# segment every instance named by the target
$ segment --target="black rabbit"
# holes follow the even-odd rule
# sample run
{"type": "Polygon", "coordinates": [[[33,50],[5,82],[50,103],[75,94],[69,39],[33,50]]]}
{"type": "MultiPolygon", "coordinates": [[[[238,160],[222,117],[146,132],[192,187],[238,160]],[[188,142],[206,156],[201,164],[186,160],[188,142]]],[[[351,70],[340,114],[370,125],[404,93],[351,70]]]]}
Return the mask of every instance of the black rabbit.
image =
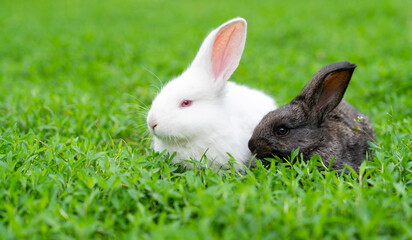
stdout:
{"type": "Polygon", "coordinates": [[[336,156],[331,169],[343,169],[346,164],[357,170],[360,165],[366,158],[366,153],[368,149],[368,141],[374,141],[375,136],[373,128],[368,118],[342,99],[351,78],[353,71],[358,66],[346,61],[328,65],[320,70],[303,89],[299,95],[286,105],[267,114],[255,129],[248,145],[250,150],[260,159],[269,158],[275,155],[281,158],[290,156],[293,149],[299,148],[306,161],[317,153],[321,158],[327,167],[331,159],[336,156]]]}

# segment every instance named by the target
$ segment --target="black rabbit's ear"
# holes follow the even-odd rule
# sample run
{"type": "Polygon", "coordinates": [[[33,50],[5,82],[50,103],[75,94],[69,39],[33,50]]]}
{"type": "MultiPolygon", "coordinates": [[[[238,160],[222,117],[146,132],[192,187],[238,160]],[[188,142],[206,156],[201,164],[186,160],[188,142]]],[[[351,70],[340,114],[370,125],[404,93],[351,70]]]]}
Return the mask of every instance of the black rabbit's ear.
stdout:
{"type": "Polygon", "coordinates": [[[354,70],[358,66],[347,61],[343,62],[331,64],[321,69],[303,89],[298,98],[304,101],[314,114],[320,117],[321,120],[341,102],[354,70]]]}

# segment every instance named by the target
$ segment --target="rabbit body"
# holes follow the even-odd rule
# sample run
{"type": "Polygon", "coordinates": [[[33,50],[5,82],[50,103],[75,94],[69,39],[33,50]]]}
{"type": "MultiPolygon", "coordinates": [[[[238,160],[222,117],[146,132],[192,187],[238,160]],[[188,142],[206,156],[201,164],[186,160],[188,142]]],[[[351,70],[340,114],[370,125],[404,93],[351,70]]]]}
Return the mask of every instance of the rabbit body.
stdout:
{"type": "Polygon", "coordinates": [[[281,158],[290,156],[292,150],[298,148],[306,160],[317,154],[321,157],[326,167],[335,156],[331,169],[343,169],[346,164],[355,169],[365,160],[368,149],[368,141],[373,141],[375,137],[374,131],[369,119],[345,101],[341,101],[356,65],[344,62],[329,65],[319,71],[296,98],[284,106],[267,114],[255,129],[252,137],[249,142],[249,149],[261,159],[269,158],[275,155],[281,158]]]}
{"type": "Polygon", "coordinates": [[[173,162],[182,162],[183,167],[192,168],[193,164],[186,162],[185,160],[204,160],[203,156],[207,157],[209,166],[214,169],[222,168],[226,169],[231,167],[227,164],[231,158],[228,153],[233,157],[236,169],[241,169],[243,165],[248,165],[252,155],[247,145],[254,128],[265,114],[276,108],[275,100],[259,91],[227,81],[238,65],[245,42],[246,32],[246,23],[243,19],[237,18],[226,23],[210,33],[203,43],[195,59],[189,68],[178,77],[174,79],[164,86],[153,102],[147,118],[148,126],[153,135],[153,148],[157,151],[165,151],[176,154],[173,162]]]}
{"type": "Polygon", "coordinates": [[[325,119],[323,128],[324,134],[323,141],[318,141],[319,145],[318,150],[313,150],[303,154],[307,156],[311,156],[318,154],[323,159],[327,167],[331,159],[336,155],[333,165],[333,169],[343,169],[345,164],[357,169],[366,157],[366,153],[369,147],[367,141],[373,141],[375,137],[374,131],[369,119],[348,103],[346,101],[342,101],[325,119]]]}

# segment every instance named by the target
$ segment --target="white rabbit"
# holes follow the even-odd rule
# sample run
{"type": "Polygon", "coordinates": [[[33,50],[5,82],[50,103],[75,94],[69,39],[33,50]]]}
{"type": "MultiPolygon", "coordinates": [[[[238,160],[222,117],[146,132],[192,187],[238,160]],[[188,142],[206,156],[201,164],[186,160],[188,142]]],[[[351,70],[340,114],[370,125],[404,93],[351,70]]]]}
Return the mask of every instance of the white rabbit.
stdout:
{"type": "Polygon", "coordinates": [[[154,150],[159,151],[166,150],[170,153],[177,152],[173,162],[182,162],[183,167],[192,168],[193,164],[184,161],[189,159],[201,160],[203,155],[207,157],[209,166],[213,169],[227,169],[231,166],[227,164],[231,158],[228,153],[236,160],[235,168],[241,170],[243,165],[249,165],[252,155],[248,147],[248,141],[257,125],[264,115],[276,108],[276,103],[272,98],[259,91],[227,81],[238,65],[244,48],[246,37],[246,21],[241,18],[236,18],[225,23],[210,33],[204,41],[194,60],[187,70],[164,86],[153,102],[147,118],[147,124],[154,138],[154,150]]]}

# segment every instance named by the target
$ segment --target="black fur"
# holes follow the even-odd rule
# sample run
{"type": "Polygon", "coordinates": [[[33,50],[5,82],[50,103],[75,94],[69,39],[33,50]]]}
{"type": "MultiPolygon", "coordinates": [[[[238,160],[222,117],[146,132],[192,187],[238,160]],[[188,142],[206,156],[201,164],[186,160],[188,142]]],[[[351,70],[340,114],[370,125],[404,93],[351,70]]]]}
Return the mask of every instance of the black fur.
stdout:
{"type": "Polygon", "coordinates": [[[356,65],[346,61],[338,63],[331,64],[321,69],[303,89],[299,95],[288,104],[267,114],[255,129],[249,143],[249,149],[260,159],[271,157],[275,155],[281,158],[289,156],[293,149],[299,148],[306,161],[317,153],[327,167],[331,159],[336,156],[331,169],[343,169],[346,164],[357,170],[359,166],[366,158],[366,153],[368,149],[367,141],[374,141],[375,136],[373,128],[368,118],[342,99],[356,65]],[[277,135],[276,132],[279,126],[290,130],[287,135],[277,135]]]}

